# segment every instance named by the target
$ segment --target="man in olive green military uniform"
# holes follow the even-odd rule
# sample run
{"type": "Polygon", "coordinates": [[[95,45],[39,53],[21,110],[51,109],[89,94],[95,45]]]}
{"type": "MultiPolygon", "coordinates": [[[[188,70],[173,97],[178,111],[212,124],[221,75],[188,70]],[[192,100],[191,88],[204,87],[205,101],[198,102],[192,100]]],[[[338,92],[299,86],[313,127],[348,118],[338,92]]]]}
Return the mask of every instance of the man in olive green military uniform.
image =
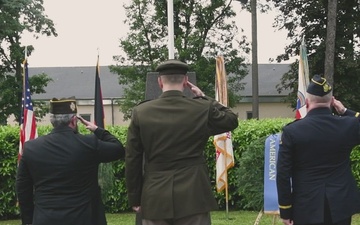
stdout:
{"type": "Polygon", "coordinates": [[[284,127],[279,150],[277,169],[277,185],[280,215],[285,225],[350,225],[352,215],[360,211],[360,193],[352,173],[350,163],[350,154],[354,146],[360,145],[360,121],[357,114],[350,110],[346,110],[344,106],[332,96],[332,88],[325,78],[315,75],[308,86],[306,99],[307,115],[302,119],[291,123],[284,127]],[[331,105],[335,108],[342,116],[332,115],[331,105]]]}
{"type": "Polygon", "coordinates": [[[158,83],[163,92],[158,99],[144,102],[133,109],[131,122],[128,130],[126,152],[126,182],[130,206],[137,212],[141,212],[144,225],[207,225],[211,224],[209,211],[217,209],[217,204],[213,195],[207,167],[203,152],[210,136],[235,129],[238,125],[238,116],[228,108],[209,98],[197,87],[189,82],[186,74],[189,68],[187,64],[177,60],[168,60],[157,67],[156,71],[159,72],[158,83]],[[185,88],[190,88],[196,98],[186,98],[183,93],[185,88]]]}

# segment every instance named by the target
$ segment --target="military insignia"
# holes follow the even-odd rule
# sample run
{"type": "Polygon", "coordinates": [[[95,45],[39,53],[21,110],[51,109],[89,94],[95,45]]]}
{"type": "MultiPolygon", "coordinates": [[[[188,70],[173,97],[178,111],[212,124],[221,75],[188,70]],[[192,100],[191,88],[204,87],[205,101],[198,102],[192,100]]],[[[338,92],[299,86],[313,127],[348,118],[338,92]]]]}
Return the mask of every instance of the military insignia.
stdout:
{"type": "Polygon", "coordinates": [[[331,86],[326,83],[323,85],[323,89],[325,93],[326,93],[331,90],[331,86]]]}
{"type": "Polygon", "coordinates": [[[74,103],[72,102],[71,101],[70,108],[72,111],[75,111],[76,107],[74,103]]]}

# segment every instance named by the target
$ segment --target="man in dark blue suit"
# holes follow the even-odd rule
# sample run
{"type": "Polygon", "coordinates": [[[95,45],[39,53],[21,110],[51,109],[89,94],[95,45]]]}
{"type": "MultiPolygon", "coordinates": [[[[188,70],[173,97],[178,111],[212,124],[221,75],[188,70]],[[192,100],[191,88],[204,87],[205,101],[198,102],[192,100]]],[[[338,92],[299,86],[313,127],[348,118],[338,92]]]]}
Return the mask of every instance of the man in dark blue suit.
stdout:
{"type": "Polygon", "coordinates": [[[350,153],[355,146],[360,144],[360,126],[359,119],[353,111],[348,110],[338,101],[333,98],[331,85],[322,77],[315,75],[308,86],[306,99],[307,115],[302,119],[294,121],[283,128],[279,151],[277,169],[277,184],[280,215],[285,225],[350,225],[352,215],[360,211],[360,193],[350,167],[350,153]],[[333,115],[331,109],[332,105],[341,115],[346,111],[345,116],[333,115]]]}
{"type": "Polygon", "coordinates": [[[112,135],[107,131],[84,119],[76,116],[77,110],[75,99],[52,99],[50,103],[51,122],[54,128],[51,133],[26,142],[24,146],[24,152],[19,163],[16,181],[16,190],[20,207],[22,224],[45,225],[106,225],[106,221],[104,209],[100,196],[100,190],[98,184],[98,163],[114,161],[124,157],[125,153],[123,145],[112,135]],[[82,135],[77,132],[77,123],[79,119],[93,134],[89,135],[82,135]]]}

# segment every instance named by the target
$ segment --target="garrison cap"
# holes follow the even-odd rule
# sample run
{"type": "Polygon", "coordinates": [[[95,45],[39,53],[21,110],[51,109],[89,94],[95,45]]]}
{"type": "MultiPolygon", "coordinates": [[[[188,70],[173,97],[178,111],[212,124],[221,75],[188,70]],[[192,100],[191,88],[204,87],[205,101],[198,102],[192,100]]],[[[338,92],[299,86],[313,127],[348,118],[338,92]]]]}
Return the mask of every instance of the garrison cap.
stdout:
{"type": "Polygon", "coordinates": [[[319,75],[314,75],[309,84],[307,90],[308,93],[317,96],[323,96],[331,92],[332,91],[332,87],[331,86],[327,81],[327,80],[319,75]]]}
{"type": "Polygon", "coordinates": [[[185,63],[178,60],[172,59],[171,59],[164,62],[157,66],[156,71],[157,72],[159,72],[159,75],[169,75],[180,74],[184,74],[184,75],[188,72],[189,68],[189,66],[185,63]]]}
{"type": "Polygon", "coordinates": [[[69,98],[64,98],[60,99],[54,98],[50,100],[50,113],[55,114],[75,114],[77,113],[77,109],[75,97],[71,97],[69,98]]]}

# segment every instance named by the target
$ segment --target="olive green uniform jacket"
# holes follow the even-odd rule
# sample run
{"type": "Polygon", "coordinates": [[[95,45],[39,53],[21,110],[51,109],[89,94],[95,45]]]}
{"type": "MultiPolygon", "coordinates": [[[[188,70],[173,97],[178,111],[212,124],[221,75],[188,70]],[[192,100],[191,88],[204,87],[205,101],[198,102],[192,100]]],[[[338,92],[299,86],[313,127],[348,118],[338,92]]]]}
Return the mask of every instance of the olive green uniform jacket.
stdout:
{"type": "Polygon", "coordinates": [[[233,130],[238,126],[238,118],[230,109],[207,97],[203,97],[191,99],[186,97],[179,91],[165,91],[158,99],[142,103],[134,108],[130,125],[128,130],[126,152],[126,182],[130,206],[141,206],[143,219],[176,219],[217,209],[217,204],[213,195],[207,167],[203,152],[210,136],[233,130]]]}

